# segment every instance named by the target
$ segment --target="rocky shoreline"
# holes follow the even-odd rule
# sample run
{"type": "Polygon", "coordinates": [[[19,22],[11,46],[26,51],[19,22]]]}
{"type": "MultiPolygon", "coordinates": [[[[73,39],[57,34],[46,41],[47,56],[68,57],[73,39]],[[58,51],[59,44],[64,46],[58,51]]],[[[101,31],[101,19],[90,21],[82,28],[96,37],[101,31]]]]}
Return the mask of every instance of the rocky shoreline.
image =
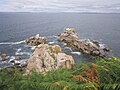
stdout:
{"type": "MultiPolygon", "coordinates": [[[[24,70],[25,74],[27,74],[34,70],[38,72],[42,73],[56,69],[60,68],[64,68],[71,69],[75,62],[72,56],[70,55],[68,55],[63,52],[62,51],[60,46],[58,45],[48,45],[45,37],[42,37],[38,35],[26,39],[25,42],[28,46],[34,46],[35,48],[32,55],[29,59],[23,60],[18,56],[17,56],[10,61],[10,62],[13,66],[17,66],[18,67],[22,69],[20,70],[24,70]]],[[[79,52],[85,54],[95,57],[106,57],[105,53],[111,51],[110,48],[106,47],[101,47],[99,42],[95,40],[83,40],[79,39],[79,38],[74,28],[66,28],[64,32],[59,34],[58,37],[57,36],[59,42],[61,42],[65,43],[67,47],[69,47],[74,50],[79,52]]],[[[2,53],[0,57],[1,62],[2,61],[5,61],[7,58],[7,54],[3,53],[2,53]]]]}

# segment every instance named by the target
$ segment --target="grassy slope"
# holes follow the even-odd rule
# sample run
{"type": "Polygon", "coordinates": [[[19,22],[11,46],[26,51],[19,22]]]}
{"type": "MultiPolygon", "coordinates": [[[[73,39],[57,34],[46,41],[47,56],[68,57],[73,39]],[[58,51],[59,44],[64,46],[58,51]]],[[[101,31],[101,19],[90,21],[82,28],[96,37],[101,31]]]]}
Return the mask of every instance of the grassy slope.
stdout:
{"type": "Polygon", "coordinates": [[[21,72],[20,72],[16,69],[15,71],[9,70],[4,70],[0,71],[0,90],[119,90],[120,88],[120,59],[114,58],[110,58],[112,59],[99,59],[94,62],[95,63],[91,63],[85,62],[87,63],[81,63],[75,66],[72,70],[60,69],[55,71],[51,71],[43,74],[41,74],[34,72],[31,75],[23,76],[21,72]]]}

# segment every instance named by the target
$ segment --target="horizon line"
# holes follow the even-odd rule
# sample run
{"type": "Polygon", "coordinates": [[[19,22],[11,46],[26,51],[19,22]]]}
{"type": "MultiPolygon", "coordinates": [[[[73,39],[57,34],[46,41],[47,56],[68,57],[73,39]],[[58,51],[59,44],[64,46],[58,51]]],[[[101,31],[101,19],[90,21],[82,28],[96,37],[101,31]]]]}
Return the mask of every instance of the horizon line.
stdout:
{"type": "Polygon", "coordinates": [[[68,13],[81,14],[120,14],[120,12],[116,13],[118,12],[45,12],[43,11],[39,12],[31,11],[21,12],[23,11],[19,12],[13,12],[15,11],[10,12],[12,11],[8,12],[1,12],[0,10],[0,13],[68,13]]]}

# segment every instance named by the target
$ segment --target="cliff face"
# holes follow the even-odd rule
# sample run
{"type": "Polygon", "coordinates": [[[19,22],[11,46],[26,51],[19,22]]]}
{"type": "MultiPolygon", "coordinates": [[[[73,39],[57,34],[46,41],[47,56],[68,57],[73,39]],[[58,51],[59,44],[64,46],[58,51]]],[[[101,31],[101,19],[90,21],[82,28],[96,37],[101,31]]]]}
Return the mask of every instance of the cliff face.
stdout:
{"type": "Polygon", "coordinates": [[[64,68],[71,69],[73,64],[74,64],[74,61],[72,57],[73,56],[67,55],[66,54],[61,52],[61,50],[60,46],[57,45],[51,46],[47,44],[41,44],[39,45],[38,45],[33,53],[33,54],[30,58],[27,63],[28,63],[26,69],[26,74],[32,72],[30,71],[34,70],[41,73],[49,71],[60,68],[64,68]]]}

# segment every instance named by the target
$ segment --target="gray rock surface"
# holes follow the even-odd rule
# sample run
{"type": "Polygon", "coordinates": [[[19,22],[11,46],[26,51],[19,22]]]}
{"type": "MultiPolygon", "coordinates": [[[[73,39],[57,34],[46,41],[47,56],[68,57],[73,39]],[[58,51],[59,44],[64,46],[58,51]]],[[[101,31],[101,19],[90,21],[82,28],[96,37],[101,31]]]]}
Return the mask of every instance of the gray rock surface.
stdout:
{"type": "MultiPolygon", "coordinates": [[[[80,40],[78,37],[77,33],[76,33],[74,28],[66,28],[64,32],[58,35],[58,41],[66,43],[68,47],[69,47],[73,49],[82,53],[87,54],[94,56],[103,56],[103,53],[100,51],[103,50],[99,48],[101,48],[98,41],[94,40],[88,40],[90,39],[86,40],[80,40]]],[[[105,48],[107,49],[104,49],[104,51],[109,51],[109,48],[105,48]]]]}
{"type": "Polygon", "coordinates": [[[41,44],[38,46],[37,47],[33,53],[33,54],[30,58],[27,63],[28,63],[26,69],[26,74],[30,73],[33,69],[34,70],[38,72],[42,73],[53,70],[60,68],[64,68],[71,69],[73,64],[74,64],[74,61],[72,57],[73,56],[67,55],[66,54],[61,52],[61,50],[60,46],[57,45],[51,46],[47,44],[41,44]]]}
{"type": "Polygon", "coordinates": [[[26,44],[30,46],[38,46],[40,44],[45,44],[46,43],[46,39],[47,38],[38,36],[35,36],[31,37],[25,40],[26,44]]]}

